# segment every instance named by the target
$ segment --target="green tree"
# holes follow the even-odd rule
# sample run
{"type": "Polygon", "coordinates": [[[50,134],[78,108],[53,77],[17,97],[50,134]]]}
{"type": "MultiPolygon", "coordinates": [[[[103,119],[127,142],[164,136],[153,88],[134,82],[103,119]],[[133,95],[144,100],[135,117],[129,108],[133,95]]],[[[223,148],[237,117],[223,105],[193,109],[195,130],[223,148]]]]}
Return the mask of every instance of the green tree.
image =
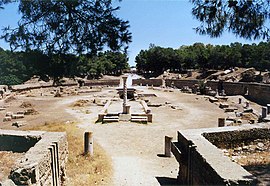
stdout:
{"type": "Polygon", "coordinates": [[[26,80],[27,80],[27,71],[24,64],[23,63],[17,55],[9,51],[6,51],[1,48],[0,49],[0,78],[0,84],[4,84],[9,85],[19,84],[26,80]]]}
{"type": "Polygon", "coordinates": [[[232,33],[238,36],[248,39],[269,39],[269,29],[267,25],[270,15],[270,1],[256,0],[204,0],[206,1],[198,0],[191,0],[194,6],[192,10],[192,14],[202,23],[196,29],[197,32],[201,34],[206,34],[212,37],[219,37],[223,32],[227,30],[232,33]]]}
{"type": "MultiPolygon", "coordinates": [[[[123,21],[115,15],[115,11],[119,9],[119,7],[113,8],[111,0],[74,0],[70,1],[64,0],[48,0],[44,1],[36,0],[29,1],[19,0],[19,11],[22,16],[18,23],[18,27],[14,28],[6,27],[2,36],[5,40],[10,43],[11,48],[15,49],[19,48],[27,50],[36,48],[37,49],[44,50],[48,53],[57,54],[78,53],[79,54],[84,53],[97,54],[97,52],[102,50],[105,46],[114,51],[121,50],[126,50],[128,45],[131,41],[131,33],[128,31],[129,25],[128,21],[123,21]]],[[[7,0],[0,0],[0,6],[15,1],[7,0]]]]}

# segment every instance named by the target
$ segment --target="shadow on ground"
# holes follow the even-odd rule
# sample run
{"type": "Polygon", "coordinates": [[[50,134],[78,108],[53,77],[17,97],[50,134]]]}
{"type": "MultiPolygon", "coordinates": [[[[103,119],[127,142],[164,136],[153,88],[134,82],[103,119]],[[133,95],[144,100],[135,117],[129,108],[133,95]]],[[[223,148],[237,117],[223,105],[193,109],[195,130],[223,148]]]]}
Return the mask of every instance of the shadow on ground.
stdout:
{"type": "Polygon", "coordinates": [[[268,185],[270,182],[270,162],[269,164],[263,165],[264,164],[260,165],[254,165],[244,166],[244,168],[258,178],[258,181],[263,185],[268,185]]]}
{"type": "Polygon", "coordinates": [[[176,178],[162,177],[156,177],[156,178],[161,186],[172,186],[179,185],[176,178]]]}

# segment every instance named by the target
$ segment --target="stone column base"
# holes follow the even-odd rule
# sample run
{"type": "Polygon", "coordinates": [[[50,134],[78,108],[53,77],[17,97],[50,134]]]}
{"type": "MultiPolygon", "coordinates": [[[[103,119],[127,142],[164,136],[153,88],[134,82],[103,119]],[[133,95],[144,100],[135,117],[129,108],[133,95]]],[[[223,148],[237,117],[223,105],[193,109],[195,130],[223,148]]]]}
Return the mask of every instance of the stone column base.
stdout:
{"type": "Polygon", "coordinates": [[[123,114],[130,114],[130,105],[123,105],[123,114]]]}

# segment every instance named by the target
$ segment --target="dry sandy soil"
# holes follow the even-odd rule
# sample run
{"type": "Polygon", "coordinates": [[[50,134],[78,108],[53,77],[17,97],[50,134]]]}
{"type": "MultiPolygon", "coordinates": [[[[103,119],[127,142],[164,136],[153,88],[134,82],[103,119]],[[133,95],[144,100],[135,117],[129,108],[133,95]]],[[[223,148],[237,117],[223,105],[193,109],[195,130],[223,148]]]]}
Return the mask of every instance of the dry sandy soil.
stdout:
{"type": "MultiPolygon", "coordinates": [[[[112,177],[113,182],[108,185],[126,186],[139,185],[163,185],[174,184],[178,173],[178,164],[174,157],[169,158],[163,157],[164,151],[164,139],[165,135],[172,136],[176,141],[177,131],[180,130],[194,128],[217,127],[218,118],[226,116],[223,110],[218,108],[216,104],[210,102],[203,96],[180,93],[177,89],[172,92],[161,90],[154,90],[143,87],[135,87],[140,91],[147,93],[154,93],[158,97],[151,97],[147,98],[153,103],[159,103],[163,106],[157,107],[151,107],[153,115],[153,123],[141,124],[127,122],[111,123],[107,124],[95,123],[98,113],[103,107],[92,103],[94,99],[98,100],[117,97],[116,88],[104,88],[102,92],[85,93],[72,96],[64,96],[57,99],[48,93],[41,96],[40,90],[31,91],[31,97],[27,97],[30,93],[20,95],[16,95],[14,100],[5,104],[9,107],[4,111],[0,111],[0,118],[3,118],[6,111],[19,111],[25,109],[18,107],[24,102],[28,101],[38,113],[37,115],[29,115],[20,120],[26,121],[26,125],[19,128],[12,126],[12,122],[6,122],[0,121],[0,129],[4,129],[23,130],[31,126],[41,125],[46,122],[57,121],[63,121],[67,123],[74,121],[78,122],[78,126],[86,130],[94,132],[94,142],[100,144],[112,160],[114,173],[112,177]],[[82,107],[72,107],[71,105],[78,100],[89,100],[89,103],[82,107]],[[173,106],[179,109],[173,109],[172,106],[173,106]]],[[[47,92],[52,91],[43,89],[42,91],[47,92]]]]}

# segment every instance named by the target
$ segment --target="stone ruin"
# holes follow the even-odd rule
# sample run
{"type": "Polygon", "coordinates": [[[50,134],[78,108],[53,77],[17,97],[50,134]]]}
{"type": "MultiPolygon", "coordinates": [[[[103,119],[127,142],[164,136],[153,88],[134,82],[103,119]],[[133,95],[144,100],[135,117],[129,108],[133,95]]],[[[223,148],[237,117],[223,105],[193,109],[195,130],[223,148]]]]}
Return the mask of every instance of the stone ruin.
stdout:
{"type": "MultiPolygon", "coordinates": [[[[15,161],[13,167],[7,167],[11,169],[8,174],[1,176],[0,184],[1,186],[24,185],[52,185],[56,186],[60,185],[64,185],[66,178],[66,165],[68,154],[68,146],[66,136],[66,134],[61,132],[28,131],[22,131],[0,130],[0,153],[9,153],[10,162],[11,161],[15,161]],[[19,159],[12,160],[13,154],[19,154],[19,159]]],[[[2,162],[1,166],[5,166],[5,162],[2,162]]]]}
{"type": "Polygon", "coordinates": [[[250,153],[255,153],[256,151],[251,150],[251,144],[256,145],[255,149],[262,153],[263,149],[269,158],[270,152],[270,145],[266,148],[260,148],[265,145],[261,142],[269,142],[270,136],[270,130],[268,125],[264,124],[258,124],[256,125],[247,125],[228,127],[201,129],[193,129],[178,131],[178,138],[176,142],[172,142],[172,151],[179,164],[179,168],[178,183],[186,185],[258,185],[262,184],[263,185],[269,183],[269,162],[264,165],[255,164],[252,169],[244,168],[240,165],[236,163],[237,161],[228,155],[228,150],[225,149],[234,147],[250,153]],[[259,173],[253,170],[257,168],[260,172],[259,173]],[[264,167],[264,171],[260,169],[264,167]]]}
{"type": "Polygon", "coordinates": [[[116,102],[116,103],[111,100],[107,100],[107,101],[100,113],[98,114],[98,118],[97,122],[107,123],[111,122],[128,121],[140,123],[143,123],[152,122],[152,113],[150,108],[149,108],[144,100],[139,100],[141,101],[136,100],[137,96],[135,88],[127,86],[127,81],[128,77],[127,76],[123,76],[123,84],[121,89],[121,87],[116,89],[118,92],[120,98],[123,99],[122,106],[122,110],[118,109],[112,109],[109,107],[119,108],[120,102],[116,102]],[[131,107],[134,108],[132,113],[131,111],[131,107]],[[132,100],[132,102],[128,100],[128,99],[132,100]]]}

